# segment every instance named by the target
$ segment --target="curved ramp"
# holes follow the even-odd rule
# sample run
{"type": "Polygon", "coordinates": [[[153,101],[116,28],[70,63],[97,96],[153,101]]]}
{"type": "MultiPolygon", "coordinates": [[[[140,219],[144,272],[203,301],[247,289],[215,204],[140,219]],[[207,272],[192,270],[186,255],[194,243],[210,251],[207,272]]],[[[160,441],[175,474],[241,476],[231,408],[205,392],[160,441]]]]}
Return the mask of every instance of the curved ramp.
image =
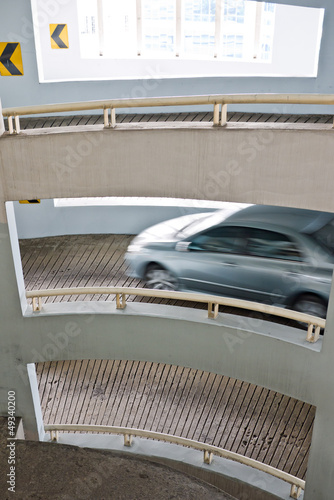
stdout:
{"type": "MultiPolygon", "coordinates": [[[[269,464],[301,478],[305,477],[315,411],[313,406],[275,392],[224,376],[188,368],[158,363],[123,360],[87,360],[83,361],[62,361],[37,364],[37,370],[42,408],[45,423],[79,423],[130,426],[179,435],[223,447],[269,464]]],[[[142,286],[139,281],[127,278],[123,255],[132,236],[118,235],[82,235],[26,240],[20,242],[26,289],[97,285],[142,286]]],[[[48,301],[74,301],[79,297],[50,297],[48,301]]],[[[87,296],[85,300],[107,300],[106,296],[87,296]]]]}

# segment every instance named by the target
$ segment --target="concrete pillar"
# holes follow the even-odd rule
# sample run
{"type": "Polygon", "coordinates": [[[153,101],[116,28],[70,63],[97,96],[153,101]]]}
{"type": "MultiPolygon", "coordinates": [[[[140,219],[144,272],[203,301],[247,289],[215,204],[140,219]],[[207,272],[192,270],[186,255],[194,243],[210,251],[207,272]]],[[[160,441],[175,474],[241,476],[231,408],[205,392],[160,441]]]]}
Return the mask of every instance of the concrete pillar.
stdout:
{"type": "Polygon", "coordinates": [[[4,121],[2,113],[2,109],[1,98],[0,101],[0,136],[3,135],[3,134],[5,131],[4,121]]]}
{"type": "MultiPolygon", "coordinates": [[[[0,314],[1,321],[0,330],[0,413],[3,417],[8,415],[8,391],[15,391],[15,416],[22,417],[26,438],[32,440],[37,440],[43,437],[43,430],[40,418],[40,412],[36,378],[34,374],[34,366],[27,366],[24,361],[25,356],[22,350],[22,337],[25,333],[20,297],[16,276],[20,269],[20,262],[18,262],[15,269],[10,239],[8,224],[2,219],[0,223],[0,314]],[[37,415],[39,421],[35,420],[37,415]]],[[[19,260],[18,241],[14,242],[14,253],[19,260]]],[[[23,277],[20,282],[23,283],[23,277]]]]}
{"type": "Polygon", "coordinates": [[[334,375],[333,371],[334,355],[334,287],[332,287],[327,317],[327,323],[323,345],[316,368],[316,373],[310,373],[310,379],[313,378],[316,404],[316,412],[311,446],[306,479],[306,486],[304,500],[328,500],[333,497],[334,485],[334,458],[333,454],[334,446],[334,375]]]}

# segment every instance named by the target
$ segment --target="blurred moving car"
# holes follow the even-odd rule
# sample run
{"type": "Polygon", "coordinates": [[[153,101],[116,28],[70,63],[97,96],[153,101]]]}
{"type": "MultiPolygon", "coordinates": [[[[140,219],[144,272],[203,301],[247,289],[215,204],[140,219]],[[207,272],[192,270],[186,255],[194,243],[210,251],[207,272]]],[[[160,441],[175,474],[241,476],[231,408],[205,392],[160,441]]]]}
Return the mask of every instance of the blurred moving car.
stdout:
{"type": "Polygon", "coordinates": [[[326,316],[334,263],[334,214],[305,210],[280,207],[253,205],[230,214],[224,210],[181,217],[161,223],[147,229],[134,238],[127,250],[125,257],[130,269],[129,275],[146,281],[148,287],[156,289],[196,291],[272,304],[290,308],[321,317],[326,316]]]}

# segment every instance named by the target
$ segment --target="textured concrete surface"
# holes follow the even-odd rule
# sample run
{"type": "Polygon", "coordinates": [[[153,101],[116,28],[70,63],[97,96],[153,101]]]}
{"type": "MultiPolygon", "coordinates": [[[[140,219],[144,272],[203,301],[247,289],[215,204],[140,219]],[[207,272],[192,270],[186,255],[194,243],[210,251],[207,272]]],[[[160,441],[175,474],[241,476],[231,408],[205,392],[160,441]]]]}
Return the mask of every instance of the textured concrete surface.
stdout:
{"type": "Polygon", "coordinates": [[[12,200],[115,196],[165,197],[278,205],[329,211],[334,211],[332,172],[332,160],[334,153],[333,135],[331,125],[303,124],[297,128],[283,124],[258,124],[229,125],[225,127],[173,125],[158,122],[155,126],[118,126],[113,130],[102,129],[102,125],[73,127],[65,132],[60,129],[42,129],[43,133],[8,135],[1,136],[2,181],[4,192],[0,198],[1,202],[12,200]]]}

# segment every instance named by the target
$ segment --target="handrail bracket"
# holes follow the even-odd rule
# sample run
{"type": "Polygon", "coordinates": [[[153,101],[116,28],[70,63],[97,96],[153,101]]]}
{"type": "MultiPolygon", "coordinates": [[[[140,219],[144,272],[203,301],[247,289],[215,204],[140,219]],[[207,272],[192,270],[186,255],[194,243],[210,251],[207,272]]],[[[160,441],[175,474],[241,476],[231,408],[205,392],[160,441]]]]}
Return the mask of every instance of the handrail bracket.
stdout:
{"type": "Polygon", "coordinates": [[[204,450],[204,463],[205,463],[210,465],[212,463],[213,457],[213,453],[208,451],[209,450],[204,450]]]}
{"type": "Polygon", "coordinates": [[[211,319],[216,319],[218,315],[219,309],[219,304],[217,303],[209,302],[208,305],[208,318],[211,319]]]}
{"type": "Polygon", "coordinates": [[[227,104],[222,103],[221,114],[221,118],[220,125],[222,126],[226,126],[227,124],[227,104]]]}
{"type": "Polygon", "coordinates": [[[124,309],[126,306],[126,295],[123,293],[116,293],[116,308],[119,309],[124,309]]]}
{"type": "Polygon", "coordinates": [[[59,434],[58,430],[50,430],[50,438],[52,442],[58,442],[59,434]]]}
{"type": "Polygon", "coordinates": [[[21,130],[20,129],[20,122],[19,115],[15,115],[14,118],[15,127],[13,124],[13,116],[8,116],[8,127],[9,133],[10,135],[15,134],[19,134],[21,130]]]}
{"type": "Polygon", "coordinates": [[[298,499],[302,491],[302,488],[299,486],[292,484],[291,487],[290,493],[290,497],[294,499],[298,499]]]}
{"type": "Polygon", "coordinates": [[[124,434],[124,446],[131,447],[132,443],[132,435],[130,434],[124,434]]]}
{"type": "Polygon", "coordinates": [[[308,326],[307,335],[306,340],[311,343],[315,343],[319,338],[320,332],[320,326],[318,325],[314,325],[311,323],[309,323],[308,326]]]}
{"type": "Polygon", "coordinates": [[[110,109],[110,122],[109,119],[109,108],[105,108],[103,111],[104,115],[104,128],[115,128],[116,126],[116,109],[112,107],[110,109]]]}
{"type": "Polygon", "coordinates": [[[33,297],[32,300],[32,304],[33,312],[37,312],[41,311],[42,307],[42,304],[41,297],[33,297]]]}

